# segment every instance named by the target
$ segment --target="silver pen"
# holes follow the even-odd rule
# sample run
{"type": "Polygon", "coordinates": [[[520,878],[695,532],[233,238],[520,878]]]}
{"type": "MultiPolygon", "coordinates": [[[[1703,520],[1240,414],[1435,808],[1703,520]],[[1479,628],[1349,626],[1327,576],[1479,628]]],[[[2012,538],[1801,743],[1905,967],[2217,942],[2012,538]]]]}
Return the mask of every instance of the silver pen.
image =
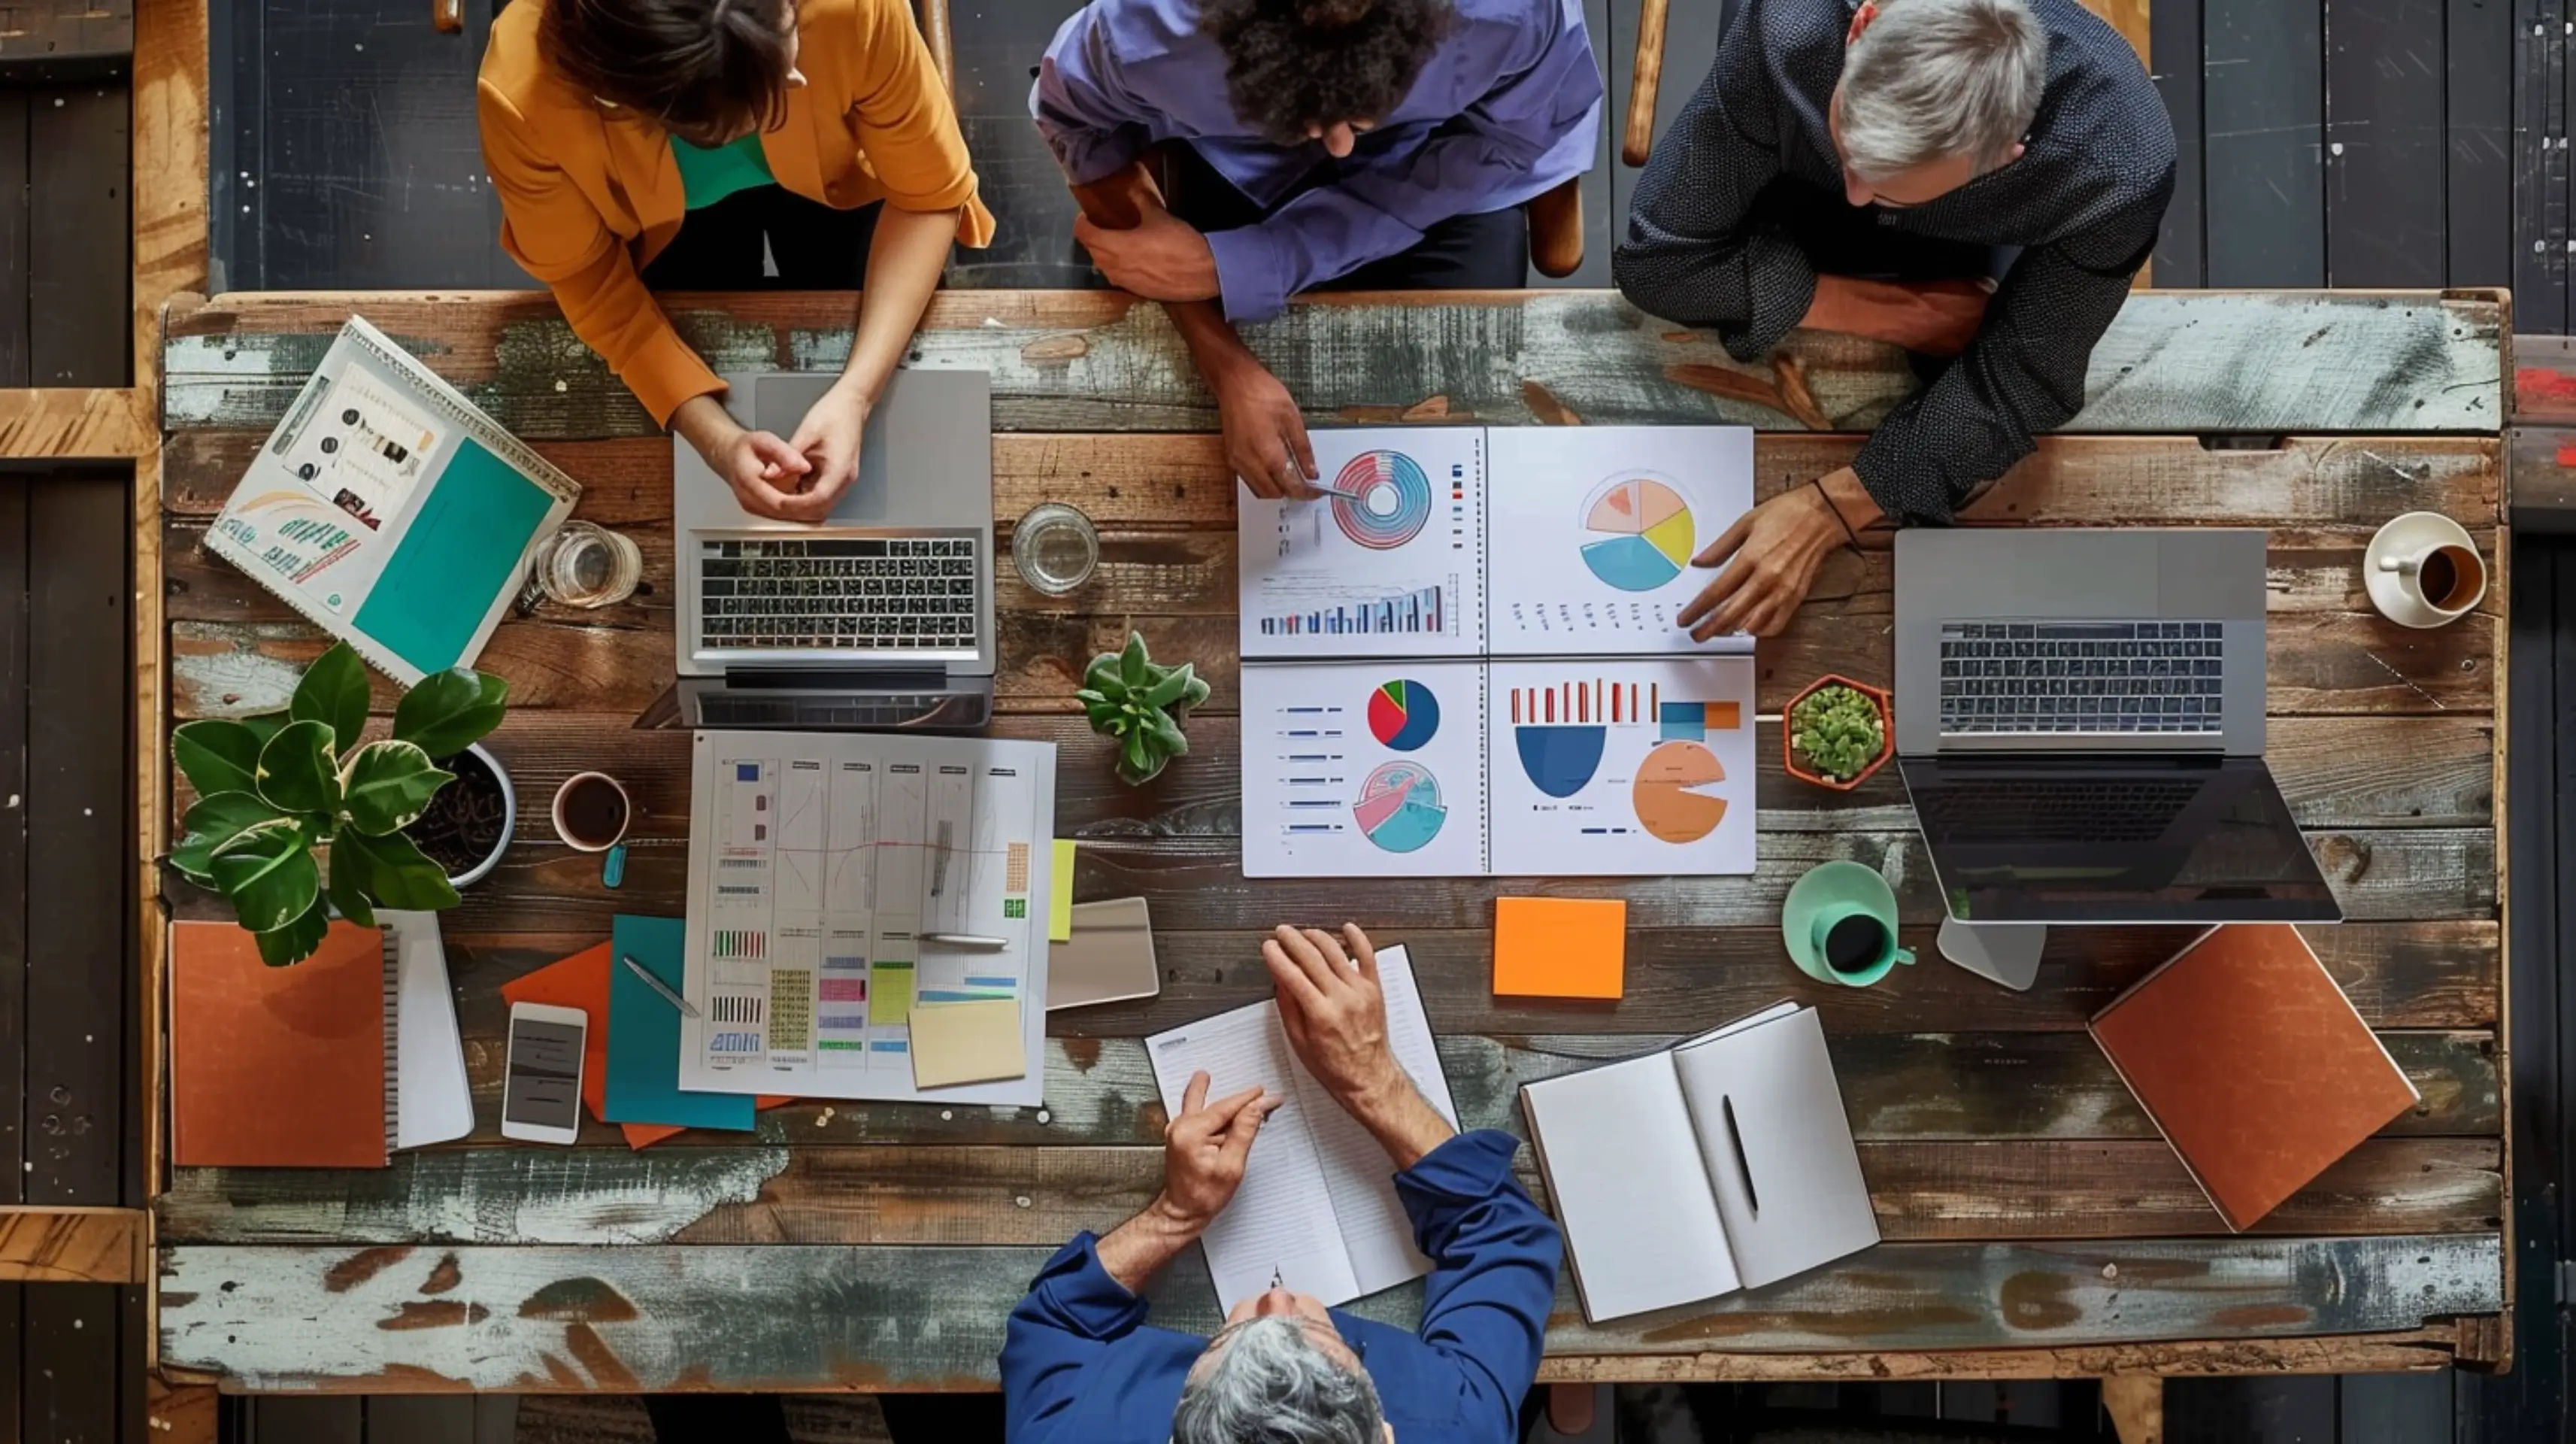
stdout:
{"type": "Polygon", "coordinates": [[[681,995],[631,955],[621,954],[620,959],[623,965],[687,1018],[701,1018],[700,1012],[681,995]]]}
{"type": "Polygon", "coordinates": [[[1001,937],[966,934],[942,933],[923,933],[918,935],[920,941],[950,947],[983,950],[1000,950],[1010,946],[1010,939],[1001,937]]]}

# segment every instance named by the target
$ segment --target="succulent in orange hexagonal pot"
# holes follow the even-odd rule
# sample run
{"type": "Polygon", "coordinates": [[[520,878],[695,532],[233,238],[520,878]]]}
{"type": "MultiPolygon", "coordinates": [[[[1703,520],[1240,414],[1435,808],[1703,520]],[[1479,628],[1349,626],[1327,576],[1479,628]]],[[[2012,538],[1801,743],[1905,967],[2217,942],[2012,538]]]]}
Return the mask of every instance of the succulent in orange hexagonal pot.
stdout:
{"type": "Polygon", "coordinates": [[[1892,707],[1888,691],[1831,673],[1798,693],[1784,714],[1783,743],[1785,768],[1792,776],[1830,789],[1849,790],[1860,785],[1883,766],[1893,750],[1892,707]]]}

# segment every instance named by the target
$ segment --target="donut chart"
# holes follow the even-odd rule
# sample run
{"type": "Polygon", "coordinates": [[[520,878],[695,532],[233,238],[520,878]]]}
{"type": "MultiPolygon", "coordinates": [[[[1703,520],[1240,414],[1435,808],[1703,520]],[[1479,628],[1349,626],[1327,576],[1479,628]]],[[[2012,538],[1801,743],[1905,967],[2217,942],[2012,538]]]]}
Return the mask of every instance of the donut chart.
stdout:
{"type": "Polygon", "coordinates": [[[1640,823],[1649,834],[1668,844],[1682,845],[1696,842],[1714,832],[1724,819],[1728,806],[1726,799],[1708,795],[1705,790],[1725,780],[1725,772],[1714,753],[1702,743],[1693,741],[1663,741],[1651,749],[1639,765],[1632,787],[1632,801],[1640,823]]]}
{"type": "Polygon", "coordinates": [[[1696,533],[1687,501],[1672,483],[1649,474],[1637,473],[1614,478],[1587,499],[1583,529],[1599,538],[1582,544],[1581,554],[1587,568],[1604,584],[1626,592],[1654,592],[1677,578],[1692,556],[1696,533]]]}
{"type": "Polygon", "coordinates": [[[1437,732],[1440,714],[1436,696],[1421,682],[1400,679],[1386,682],[1371,693],[1367,708],[1368,726],[1378,742],[1394,751],[1411,752],[1427,744],[1437,732]]]}
{"type": "Polygon", "coordinates": [[[1446,819],[1435,777],[1417,762],[1401,761],[1382,764],[1367,775],[1352,813],[1364,835],[1381,850],[1392,853],[1411,853],[1429,844],[1437,835],[1446,819]]]}
{"type": "Polygon", "coordinates": [[[1353,544],[1372,550],[1392,550],[1412,541],[1426,526],[1433,505],[1432,487],[1428,475],[1413,457],[1397,451],[1380,450],[1362,453],[1343,466],[1334,479],[1331,506],[1336,523],[1353,544]]]}

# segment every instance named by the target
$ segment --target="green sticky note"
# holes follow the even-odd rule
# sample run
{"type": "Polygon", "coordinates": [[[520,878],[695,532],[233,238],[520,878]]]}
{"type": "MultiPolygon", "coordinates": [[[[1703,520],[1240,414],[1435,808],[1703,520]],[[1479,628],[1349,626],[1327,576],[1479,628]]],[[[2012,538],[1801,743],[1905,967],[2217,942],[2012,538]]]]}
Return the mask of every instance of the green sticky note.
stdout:
{"type": "Polygon", "coordinates": [[[1049,902],[1049,939],[1059,943],[1070,939],[1072,930],[1073,882],[1076,843],[1067,839],[1056,839],[1053,843],[1053,857],[1051,873],[1051,894],[1049,902]]]}

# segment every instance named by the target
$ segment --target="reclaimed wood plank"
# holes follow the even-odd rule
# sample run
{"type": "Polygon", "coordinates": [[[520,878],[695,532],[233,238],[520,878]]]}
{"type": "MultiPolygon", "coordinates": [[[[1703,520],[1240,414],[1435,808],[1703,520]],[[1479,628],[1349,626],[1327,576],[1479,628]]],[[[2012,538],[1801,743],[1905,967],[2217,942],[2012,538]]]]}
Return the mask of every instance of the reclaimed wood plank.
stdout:
{"type": "Polygon", "coordinates": [[[133,54],[135,40],[134,0],[14,0],[0,9],[0,64],[0,72],[23,68],[43,69],[114,61],[133,54]]]}
{"type": "MultiPolygon", "coordinates": [[[[2159,1136],[2086,1034],[2058,1032],[1859,1033],[1835,1037],[1832,1049],[1855,1137],[1871,1140],[1984,1139],[2149,1139],[2159,1136]]],[[[1019,1144],[1049,1147],[1158,1143],[1166,1121],[1140,1039],[1051,1036],[1041,1053],[1044,1105],[1037,1108],[936,1108],[809,1099],[762,1112],[750,1140],[812,1147],[849,1143],[1019,1144]]],[[[1679,1035],[1570,1031],[1582,1019],[1565,1015],[1554,1032],[1502,1037],[1447,1036],[1438,1044],[1460,1120],[1469,1126],[1521,1131],[1516,1090],[1528,1082],[1671,1045],[1679,1035]]],[[[2492,1033],[2481,1031],[2388,1031],[2382,1041],[2424,1097],[2386,1130],[2392,1136],[2480,1137],[2494,1135],[2502,1120],[2492,1033]]],[[[460,1019],[479,1126],[463,1145],[496,1143],[507,1007],[476,989],[460,1001],[460,1019]]],[[[740,1147],[744,1134],[692,1131],[659,1147],[740,1147]]],[[[624,1147],[615,1129],[585,1119],[582,1143],[624,1147]]],[[[1774,998],[1795,991],[1784,985],[1765,990],[1774,998]]]]}
{"type": "Polygon", "coordinates": [[[2550,140],[2566,133],[2564,0],[2516,0],[2512,55],[2514,292],[2521,331],[2538,334],[2562,334],[2568,330],[2567,277],[2568,156],[2550,140]]]}
{"type": "MultiPolygon", "coordinates": [[[[2268,448],[2207,448],[2192,436],[2049,436],[1963,515],[1970,521],[2089,525],[2262,525],[2306,534],[2344,529],[2368,532],[2397,511],[2437,510],[2475,528],[2493,523],[2504,488],[2501,445],[2493,436],[2284,437],[2268,448]]],[[[1236,485],[1217,436],[1180,433],[1068,434],[1004,432],[993,436],[995,509],[1006,537],[1014,519],[1043,500],[1075,504],[1104,529],[1234,528],[1236,485]]],[[[670,521],[673,442],[659,436],[609,440],[540,442],[534,447],[583,483],[579,515],[612,528],[670,521]]],[[[234,430],[187,430],[170,436],[163,497],[172,517],[214,518],[244,474],[266,433],[234,430]]],[[[1755,440],[1755,492],[1767,497],[1848,463],[1865,439],[1859,436],[1758,433],[1755,440]]]]}
{"type": "MultiPolygon", "coordinates": [[[[477,1148],[405,1155],[390,1172],[180,1169],[157,1208],[162,1243],[512,1244],[897,1244],[1054,1246],[1083,1228],[1101,1232],[1147,1205],[1162,1184],[1162,1150],[1149,1146],[1029,1150],[1001,1147],[799,1147],[658,1149],[616,1157],[578,1151],[477,1148]]],[[[2217,1236],[2227,1227],[2162,1140],[2038,1142],[1865,1142],[1859,1155],[1888,1241],[2217,1236]]],[[[2379,1139],[2363,1145],[2261,1222],[2256,1232],[2289,1235],[2489,1233],[2500,1226],[2501,1145],[2494,1139],[2379,1139]]],[[[1547,1194],[1525,1150],[1520,1179],[1543,1204],[1547,1194]]]]}
{"type": "Polygon", "coordinates": [[[113,1207],[0,1208],[0,1278],[31,1282],[80,1282],[134,1284],[147,1281],[145,1265],[147,1215],[140,1209],[113,1207]]]}
{"type": "Polygon", "coordinates": [[[2445,28],[2445,123],[2447,147],[2444,157],[2446,284],[2456,286],[2510,286],[2514,279],[2513,230],[2513,0],[2447,0],[2442,9],[2445,28]]]}
{"type": "Polygon", "coordinates": [[[2322,6],[2311,0],[2209,0],[2203,5],[2205,33],[2204,105],[2209,285],[2309,288],[2326,284],[2322,6]]]}
{"type": "MultiPolygon", "coordinates": [[[[0,812],[0,1061],[0,1153],[0,1205],[24,1202],[27,1182],[28,1138],[25,1125],[29,915],[27,811],[22,805],[0,812]]],[[[29,542],[28,511],[32,477],[0,475],[0,795],[23,799],[28,785],[29,542]]]]}
{"type": "Polygon", "coordinates": [[[129,389],[42,388],[0,392],[0,459],[58,459],[121,458],[139,455],[155,444],[148,399],[129,389]]]}
{"type": "Polygon", "coordinates": [[[23,388],[29,384],[28,248],[32,209],[24,203],[29,168],[28,135],[29,92],[15,88],[0,91],[0,197],[18,198],[19,203],[0,207],[0,389],[23,388]]]}
{"type": "MultiPolygon", "coordinates": [[[[245,1389],[317,1388],[373,1392],[476,1388],[548,1392],[569,1388],[958,1388],[990,1383],[1006,1314],[1048,1252],[1042,1248],[759,1247],[378,1249],[194,1246],[163,1250],[162,1357],[183,1367],[219,1370],[245,1389]]],[[[1588,1328],[1563,1281],[1547,1341],[1551,1353],[1570,1355],[1953,1349],[2407,1330],[2454,1315],[2493,1311],[2502,1297],[2500,1242],[2493,1234],[2353,1240],[2237,1239],[2086,1244],[1885,1244],[1848,1265],[1711,1303],[1588,1328]]],[[[1156,1322],[1176,1328],[1206,1328],[1220,1313],[1202,1272],[1184,1266],[1162,1280],[1156,1322]]],[[[1410,1285],[1361,1302],[1355,1311],[1406,1324],[1418,1318],[1419,1287],[1410,1285]]]]}
{"type": "Polygon", "coordinates": [[[118,1286],[96,1283],[53,1283],[24,1286],[21,1334],[25,1361],[22,1400],[23,1439],[55,1441],[108,1441],[121,1438],[119,1424],[129,1394],[139,1403],[141,1388],[139,1364],[120,1370],[122,1303],[118,1286]]]}
{"type": "Polygon", "coordinates": [[[29,199],[34,217],[29,243],[30,377],[35,384],[53,387],[113,387],[131,383],[130,345],[131,99],[128,83],[121,78],[56,88],[33,98],[29,116],[29,199]]]}
{"type": "MultiPolygon", "coordinates": [[[[2330,286],[2439,287],[2445,281],[2445,25],[2443,0],[2324,0],[2325,259],[2330,286]]],[[[2510,87],[2480,87],[2501,96],[2510,87]]]]}
{"type": "MultiPolygon", "coordinates": [[[[1230,838],[1105,836],[1088,839],[1077,858],[1078,895],[1146,897],[1159,915],[1207,929],[1258,929],[1286,919],[1339,918],[1398,935],[1405,929],[1489,926],[1494,898],[1511,895],[1626,898],[1631,928],[1773,926],[1788,886],[1814,863],[1846,857],[1879,868],[1895,887],[1905,922],[1931,923],[1942,915],[1919,834],[1909,831],[1781,834],[1764,839],[1756,872],[1748,876],[1642,879],[1424,879],[1393,882],[1360,896],[1331,879],[1244,879],[1238,844],[1230,838]]],[[[2496,904],[2493,833],[2487,828],[2311,829],[2308,839],[2348,916],[2358,922],[2492,918],[2496,904]]],[[[598,855],[577,853],[557,842],[521,841],[447,919],[463,932],[500,932],[541,916],[553,930],[605,932],[614,911],[677,911],[683,903],[684,846],[648,843],[631,848],[622,888],[603,887],[598,855]]],[[[173,897],[184,917],[216,914],[190,889],[173,897]]]]}
{"type": "MultiPolygon", "coordinates": [[[[2417,293],[2269,295],[2145,292],[2134,296],[2093,353],[2085,410],[2062,430],[2093,432],[2482,431],[2499,424],[2503,310],[2494,296],[2417,293]]],[[[1243,335],[1314,420],[1389,421],[1407,417],[1522,425],[1536,418],[1526,386],[1593,423],[1727,421],[1805,431],[1786,406],[1733,400],[1673,379],[1675,368],[1717,367],[1777,394],[1771,366],[1733,362],[1710,335],[1671,328],[1607,292],[1562,290],[1506,293],[1358,293],[1302,301],[1243,335]]],[[[649,417],[537,292],[445,294],[221,296],[174,318],[165,354],[165,424],[172,429],[272,427],[346,315],[361,311],[515,431],[542,441],[651,434],[649,417]]],[[[997,430],[1213,431],[1213,405],[1159,307],[1117,293],[950,291],[935,297],[915,346],[915,365],[991,372],[997,430]]],[[[838,368],[850,344],[847,301],[786,293],[664,298],[678,330],[718,370],[838,368]]],[[[1835,430],[1866,430],[1915,384],[1897,348],[1842,336],[1797,331],[1782,345],[1835,430]]]]}
{"type": "Polygon", "coordinates": [[[132,759],[127,733],[131,588],[126,570],[130,500],[122,483],[59,473],[32,483],[28,511],[28,780],[24,816],[29,836],[43,842],[27,851],[27,894],[45,905],[30,908],[27,926],[26,1073],[26,1198],[30,1203],[108,1205],[141,1201],[141,1182],[128,1156],[127,1108],[138,1105],[128,1032],[134,872],[129,862],[132,759]]]}

